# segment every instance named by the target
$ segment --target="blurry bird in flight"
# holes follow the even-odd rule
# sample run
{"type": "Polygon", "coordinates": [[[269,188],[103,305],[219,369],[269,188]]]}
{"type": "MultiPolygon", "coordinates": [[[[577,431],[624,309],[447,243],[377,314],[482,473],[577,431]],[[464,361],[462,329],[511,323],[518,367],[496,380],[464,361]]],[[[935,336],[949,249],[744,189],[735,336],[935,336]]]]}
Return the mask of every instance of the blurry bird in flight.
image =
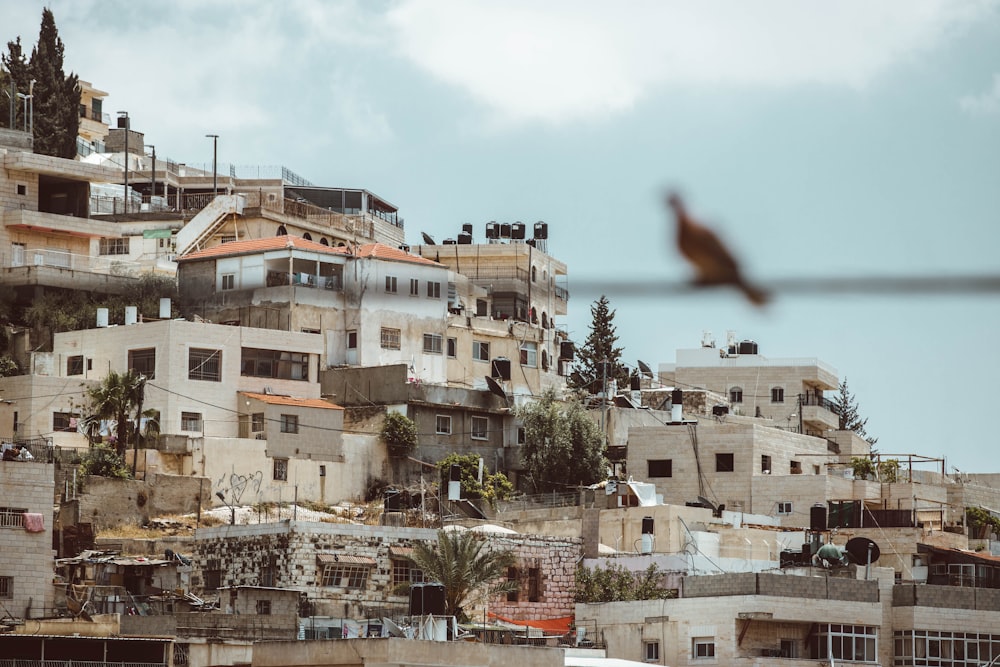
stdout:
{"type": "Polygon", "coordinates": [[[690,262],[696,271],[695,284],[701,286],[733,285],[741,290],[750,302],[757,306],[763,306],[768,300],[769,296],[766,291],[746,281],[736,260],[714,232],[691,217],[678,194],[670,194],[667,199],[667,203],[674,213],[677,224],[677,246],[682,255],[690,262]]]}

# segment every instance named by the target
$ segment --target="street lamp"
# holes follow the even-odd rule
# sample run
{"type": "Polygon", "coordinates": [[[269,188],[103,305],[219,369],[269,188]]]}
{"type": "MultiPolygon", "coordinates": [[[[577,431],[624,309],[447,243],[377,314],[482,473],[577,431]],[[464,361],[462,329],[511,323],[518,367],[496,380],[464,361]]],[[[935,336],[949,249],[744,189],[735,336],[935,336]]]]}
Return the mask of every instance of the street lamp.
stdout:
{"type": "Polygon", "coordinates": [[[155,176],[156,160],[155,145],[144,145],[152,150],[151,177],[151,193],[149,210],[153,211],[153,199],[156,195],[156,185],[155,176]]]}
{"type": "Polygon", "coordinates": [[[125,131],[124,174],[124,211],[127,216],[128,213],[128,169],[129,130],[130,126],[129,115],[127,111],[118,111],[118,127],[122,129],[123,123],[125,131]]]}
{"type": "Polygon", "coordinates": [[[220,135],[214,134],[205,134],[206,138],[213,138],[213,196],[217,196],[217,141],[220,135]]]}
{"type": "Polygon", "coordinates": [[[235,511],[234,506],[227,501],[225,495],[222,491],[218,491],[215,495],[231,510],[231,525],[235,525],[235,511]]]}

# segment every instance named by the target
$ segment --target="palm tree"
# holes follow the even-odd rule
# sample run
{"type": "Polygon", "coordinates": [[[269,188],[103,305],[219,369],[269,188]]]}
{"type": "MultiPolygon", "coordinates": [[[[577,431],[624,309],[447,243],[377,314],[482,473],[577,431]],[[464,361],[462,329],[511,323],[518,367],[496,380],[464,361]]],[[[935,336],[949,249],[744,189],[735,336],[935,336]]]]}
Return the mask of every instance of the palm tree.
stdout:
{"type": "Polygon", "coordinates": [[[512,551],[507,550],[497,551],[489,549],[485,539],[469,531],[442,531],[438,532],[437,544],[417,542],[409,559],[424,572],[425,580],[444,584],[445,591],[446,614],[457,616],[464,621],[466,617],[463,606],[471,600],[491,597],[516,590],[518,582],[506,580],[507,568],[514,566],[515,557],[512,551]],[[475,598],[471,597],[476,593],[480,594],[475,598]]]}
{"type": "Polygon", "coordinates": [[[101,422],[115,422],[115,448],[118,455],[123,457],[127,445],[131,442],[137,446],[140,434],[139,423],[143,412],[142,407],[144,396],[146,380],[145,376],[131,369],[124,373],[110,372],[100,384],[87,390],[90,401],[90,414],[83,419],[83,428],[92,442],[98,440],[101,422]]]}

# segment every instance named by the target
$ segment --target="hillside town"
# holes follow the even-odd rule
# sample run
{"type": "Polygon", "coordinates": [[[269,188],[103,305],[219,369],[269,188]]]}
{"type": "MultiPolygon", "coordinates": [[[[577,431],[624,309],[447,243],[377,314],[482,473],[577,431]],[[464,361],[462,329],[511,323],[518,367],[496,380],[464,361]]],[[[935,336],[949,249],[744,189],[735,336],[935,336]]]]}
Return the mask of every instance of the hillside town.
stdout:
{"type": "Polygon", "coordinates": [[[128,115],[105,113],[106,92],[81,79],[75,156],[43,155],[20,114],[0,134],[0,282],[9,313],[34,312],[32,322],[8,320],[3,337],[11,368],[0,381],[0,667],[87,664],[178,667],[380,665],[571,667],[575,665],[1000,665],[1000,474],[949,470],[940,452],[905,452],[905,443],[874,442],[833,359],[790,357],[737,331],[708,332],[669,359],[631,366],[608,356],[615,335],[607,302],[570,304],[569,266],[559,259],[559,222],[456,223],[454,236],[439,242],[408,229],[391,193],[311,183],[287,167],[194,166],[160,157],[128,115]],[[563,324],[570,308],[594,312],[593,338],[607,350],[570,339],[563,324]],[[486,576],[437,574],[434,561],[461,557],[490,567],[486,576]],[[72,326],[57,319],[74,299],[94,306],[72,326]]]}

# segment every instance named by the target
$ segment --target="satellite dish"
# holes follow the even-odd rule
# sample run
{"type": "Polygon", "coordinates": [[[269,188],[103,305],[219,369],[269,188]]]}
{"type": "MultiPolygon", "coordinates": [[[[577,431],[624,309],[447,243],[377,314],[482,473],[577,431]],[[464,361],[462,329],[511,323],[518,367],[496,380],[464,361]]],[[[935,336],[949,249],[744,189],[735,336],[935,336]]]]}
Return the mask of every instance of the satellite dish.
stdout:
{"type": "Polygon", "coordinates": [[[506,405],[508,400],[505,390],[496,380],[489,376],[485,376],[485,379],[490,392],[502,398],[505,402],[506,405]]]}
{"type": "Polygon", "coordinates": [[[859,537],[849,539],[845,546],[845,550],[854,562],[860,564],[874,563],[880,558],[880,550],[877,544],[872,540],[866,537],[859,537]]]}
{"type": "Polygon", "coordinates": [[[425,244],[430,245],[435,245],[435,241],[434,240],[430,235],[425,232],[421,232],[422,237],[425,244]]]}
{"type": "Polygon", "coordinates": [[[641,373],[646,375],[651,378],[653,375],[651,368],[647,364],[641,360],[637,361],[641,373]]]}

